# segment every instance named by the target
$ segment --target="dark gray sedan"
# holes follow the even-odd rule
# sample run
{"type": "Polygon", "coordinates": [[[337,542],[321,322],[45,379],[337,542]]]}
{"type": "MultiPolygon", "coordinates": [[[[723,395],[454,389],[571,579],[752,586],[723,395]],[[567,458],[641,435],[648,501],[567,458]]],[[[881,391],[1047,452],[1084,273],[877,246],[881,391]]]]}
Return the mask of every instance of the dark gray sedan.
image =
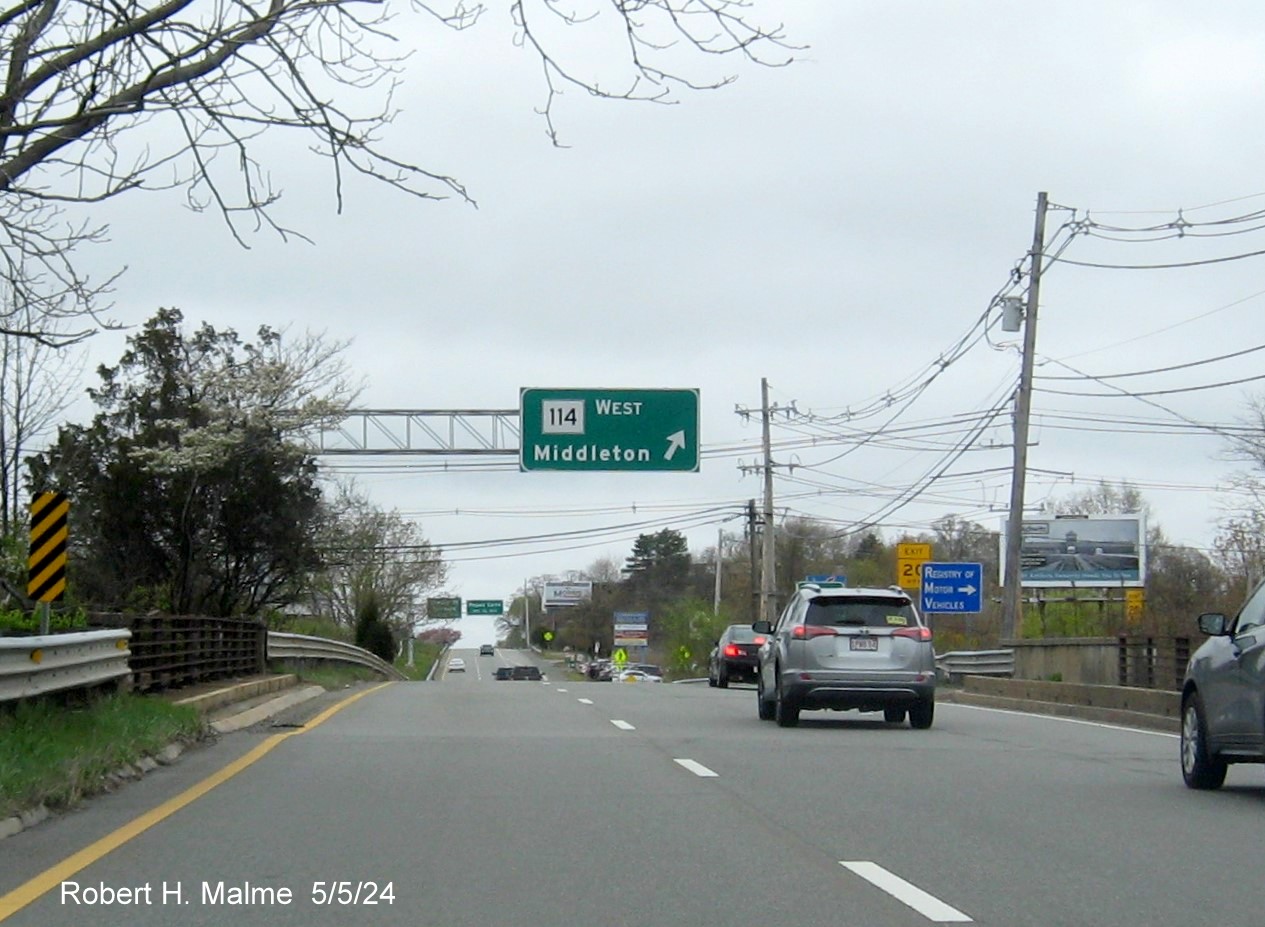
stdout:
{"type": "Polygon", "coordinates": [[[1186,785],[1196,789],[1217,789],[1223,784],[1229,763],[1265,763],[1265,581],[1257,585],[1233,620],[1218,612],[1199,615],[1199,628],[1210,636],[1190,659],[1182,691],[1181,769],[1186,785]]]}

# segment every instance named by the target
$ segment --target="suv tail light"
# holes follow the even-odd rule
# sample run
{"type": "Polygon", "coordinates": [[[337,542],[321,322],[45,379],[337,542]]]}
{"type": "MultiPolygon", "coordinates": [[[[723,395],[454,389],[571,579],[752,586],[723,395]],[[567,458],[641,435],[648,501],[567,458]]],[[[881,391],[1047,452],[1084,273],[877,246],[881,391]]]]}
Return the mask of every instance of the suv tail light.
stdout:
{"type": "Polygon", "coordinates": [[[822,636],[835,636],[836,632],[834,627],[806,625],[799,625],[794,628],[792,632],[792,638],[804,640],[811,639],[822,636]]]}
{"type": "Polygon", "coordinates": [[[924,627],[908,627],[895,630],[892,636],[897,637],[909,638],[916,641],[925,642],[932,640],[932,632],[930,628],[924,627]]]}

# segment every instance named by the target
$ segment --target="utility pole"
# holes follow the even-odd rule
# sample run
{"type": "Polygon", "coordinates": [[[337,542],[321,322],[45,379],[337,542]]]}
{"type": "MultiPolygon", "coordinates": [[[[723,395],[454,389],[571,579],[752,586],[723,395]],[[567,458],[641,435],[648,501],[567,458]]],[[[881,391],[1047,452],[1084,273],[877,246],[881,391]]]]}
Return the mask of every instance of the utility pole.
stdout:
{"type": "Polygon", "coordinates": [[[715,575],[714,590],[713,613],[718,615],[720,606],[722,586],[723,548],[724,534],[723,529],[718,529],[718,537],[715,561],[715,575]]]}
{"type": "Polygon", "coordinates": [[[1013,639],[1020,630],[1022,610],[1022,589],[1020,583],[1020,558],[1027,460],[1027,455],[1039,293],[1044,245],[1044,232],[1047,209],[1047,192],[1040,192],[1038,196],[1031,259],[1030,278],[1024,317],[1024,333],[1020,381],[1015,403],[1012,482],[1006,534],[1005,567],[1002,592],[1003,600],[1003,619],[1001,633],[1002,639],[1013,639]]]}
{"type": "Polygon", "coordinates": [[[762,442],[764,462],[764,479],[762,556],[760,617],[771,622],[776,620],[775,576],[775,542],[773,502],[773,465],[771,455],[770,412],[767,377],[761,379],[762,406],[762,442]]]}
{"type": "MultiPolygon", "coordinates": [[[[788,417],[798,412],[793,401],[788,407],[771,406],[769,402],[769,388],[767,378],[761,378],[761,413],[763,462],[761,466],[739,465],[743,471],[763,469],[763,491],[760,586],[757,619],[776,620],[777,608],[775,566],[775,543],[773,493],[773,471],[776,466],[788,466],[773,463],[771,449],[771,421],[773,414],[780,411],[788,417]]],[[[735,411],[746,418],[751,415],[751,410],[737,406],[735,411]]],[[[754,500],[749,506],[749,518],[754,507],[754,500]]]]}
{"type": "Polygon", "coordinates": [[[748,503],[747,513],[748,521],[748,541],[750,564],[750,579],[752,622],[759,619],[757,608],[758,599],[757,582],[756,530],[757,518],[756,513],[755,500],[751,499],[748,503]]]}
{"type": "Polygon", "coordinates": [[[527,649],[531,650],[530,637],[530,602],[529,600],[530,588],[528,580],[524,580],[524,605],[523,609],[524,623],[524,638],[527,649]]]}

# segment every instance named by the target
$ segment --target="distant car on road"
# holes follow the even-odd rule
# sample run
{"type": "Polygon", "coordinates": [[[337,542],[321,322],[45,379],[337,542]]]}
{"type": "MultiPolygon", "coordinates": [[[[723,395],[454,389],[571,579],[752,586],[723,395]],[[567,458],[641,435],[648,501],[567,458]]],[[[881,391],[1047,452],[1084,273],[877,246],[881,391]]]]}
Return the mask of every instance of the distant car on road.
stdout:
{"type": "Polygon", "coordinates": [[[614,681],[623,682],[630,682],[634,683],[638,682],[659,683],[663,682],[661,676],[648,673],[642,670],[633,668],[624,670],[614,677],[614,681]]]}
{"type": "Polygon", "coordinates": [[[1180,759],[1183,778],[1189,788],[1207,790],[1219,788],[1224,782],[1229,764],[1242,763],[1265,764],[1265,580],[1256,586],[1234,619],[1219,613],[1200,614],[1197,626],[1210,637],[1192,655],[1182,686],[1180,759]]]}
{"type": "Polygon", "coordinates": [[[542,680],[543,676],[539,668],[535,666],[516,666],[511,668],[512,672],[510,678],[514,680],[542,680]]]}
{"type": "Polygon", "coordinates": [[[760,646],[765,642],[765,636],[756,634],[748,624],[734,624],[725,629],[709,656],[709,670],[708,681],[710,686],[726,688],[730,682],[755,682],[758,677],[758,655],[760,646]]]}
{"type": "Polygon", "coordinates": [[[493,645],[489,644],[484,644],[480,646],[479,655],[482,656],[495,656],[495,649],[493,645]]]}
{"type": "Polygon", "coordinates": [[[510,680],[513,676],[513,667],[509,666],[500,666],[495,670],[494,677],[497,680],[510,680]]]}
{"type": "Polygon", "coordinates": [[[458,657],[453,657],[448,662],[448,672],[464,672],[466,668],[464,660],[458,657]]]}

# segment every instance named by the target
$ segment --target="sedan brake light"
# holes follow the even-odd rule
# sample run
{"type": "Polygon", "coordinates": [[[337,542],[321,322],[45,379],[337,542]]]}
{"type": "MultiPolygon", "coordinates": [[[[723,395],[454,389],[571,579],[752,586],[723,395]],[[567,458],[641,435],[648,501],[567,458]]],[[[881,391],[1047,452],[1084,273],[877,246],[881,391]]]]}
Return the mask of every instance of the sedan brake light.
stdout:
{"type": "Polygon", "coordinates": [[[836,632],[833,627],[806,625],[799,625],[794,628],[791,636],[795,639],[811,639],[822,636],[835,636],[836,632]]]}
{"type": "Polygon", "coordinates": [[[925,642],[932,640],[932,632],[930,628],[924,627],[906,627],[895,630],[892,636],[897,637],[909,638],[916,641],[925,642]]]}
{"type": "Polygon", "coordinates": [[[735,645],[731,644],[724,647],[724,655],[728,657],[735,657],[741,655],[741,650],[735,645]]]}

